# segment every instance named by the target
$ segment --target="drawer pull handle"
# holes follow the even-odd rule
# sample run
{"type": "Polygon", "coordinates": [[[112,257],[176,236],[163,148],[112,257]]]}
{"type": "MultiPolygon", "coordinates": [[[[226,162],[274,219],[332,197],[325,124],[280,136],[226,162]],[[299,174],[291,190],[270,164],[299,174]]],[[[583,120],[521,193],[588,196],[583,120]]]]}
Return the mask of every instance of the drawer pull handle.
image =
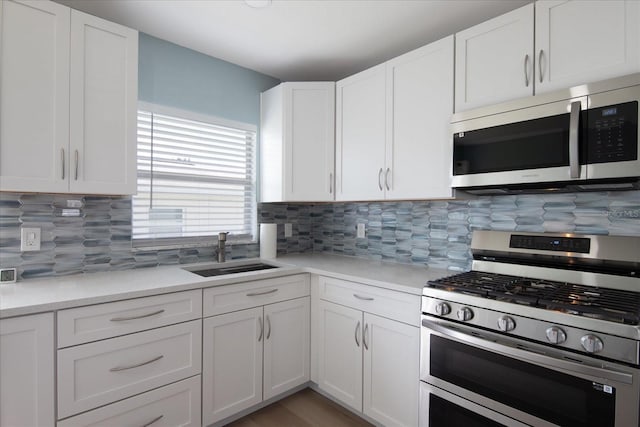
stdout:
{"type": "Polygon", "coordinates": [[[163,358],[165,356],[161,355],[150,360],[140,363],[134,365],[119,367],[115,367],[110,369],[110,372],[114,372],[132,369],[135,368],[150,364],[159,360],[163,358]]]}
{"type": "Polygon", "coordinates": [[[270,294],[274,293],[278,291],[277,287],[276,289],[272,289],[267,291],[259,292],[248,293],[245,295],[249,297],[253,296],[257,296],[270,294]]]}
{"type": "Polygon", "coordinates": [[[353,296],[358,299],[368,301],[372,301],[375,299],[372,297],[365,297],[354,293],[353,296]]]}
{"type": "Polygon", "coordinates": [[[166,310],[162,309],[154,312],[142,315],[126,317],[118,317],[110,319],[110,321],[114,322],[127,321],[140,319],[149,317],[166,312],[164,311],[166,310]]]}
{"type": "Polygon", "coordinates": [[[148,427],[155,423],[156,422],[163,418],[163,415],[160,415],[149,422],[141,426],[142,427],[148,427]]]}

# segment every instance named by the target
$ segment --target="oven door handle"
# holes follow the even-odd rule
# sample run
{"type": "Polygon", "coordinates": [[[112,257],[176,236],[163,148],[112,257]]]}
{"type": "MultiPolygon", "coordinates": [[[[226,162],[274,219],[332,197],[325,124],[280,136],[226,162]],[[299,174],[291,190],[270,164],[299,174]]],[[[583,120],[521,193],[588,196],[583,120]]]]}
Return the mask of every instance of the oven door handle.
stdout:
{"type": "Polygon", "coordinates": [[[629,384],[633,384],[633,375],[627,373],[614,370],[610,368],[605,369],[557,358],[544,354],[540,354],[533,351],[518,347],[502,344],[496,341],[489,341],[483,338],[468,334],[458,329],[452,329],[430,320],[422,318],[422,326],[432,330],[441,335],[462,343],[471,344],[485,350],[502,354],[509,357],[513,357],[519,360],[558,370],[568,371],[590,377],[594,379],[599,378],[603,378],[621,383],[629,384]]]}

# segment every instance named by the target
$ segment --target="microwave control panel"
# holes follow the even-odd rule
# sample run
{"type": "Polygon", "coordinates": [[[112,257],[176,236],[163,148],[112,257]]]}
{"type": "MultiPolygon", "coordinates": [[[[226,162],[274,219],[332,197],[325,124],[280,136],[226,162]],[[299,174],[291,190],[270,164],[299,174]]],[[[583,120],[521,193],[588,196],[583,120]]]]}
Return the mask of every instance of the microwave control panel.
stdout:
{"type": "Polygon", "coordinates": [[[626,103],[588,109],[588,148],[587,153],[588,159],[587,164],[638,160],[638,101],[626,103]]]}

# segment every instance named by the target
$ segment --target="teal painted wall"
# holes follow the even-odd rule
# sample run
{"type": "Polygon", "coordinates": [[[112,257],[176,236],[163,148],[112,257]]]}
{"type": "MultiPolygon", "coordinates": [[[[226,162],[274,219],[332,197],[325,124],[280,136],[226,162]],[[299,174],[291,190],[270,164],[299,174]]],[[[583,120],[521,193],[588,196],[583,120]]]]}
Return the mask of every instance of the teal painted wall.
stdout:
{"type": "Polygon", "coordinates": [[[260,93],[278,84],[279,80],[257,72],[174,44],[140,32],[139,37],[139,100],[251,124],[259,125],[260,117],[260,93]]]}

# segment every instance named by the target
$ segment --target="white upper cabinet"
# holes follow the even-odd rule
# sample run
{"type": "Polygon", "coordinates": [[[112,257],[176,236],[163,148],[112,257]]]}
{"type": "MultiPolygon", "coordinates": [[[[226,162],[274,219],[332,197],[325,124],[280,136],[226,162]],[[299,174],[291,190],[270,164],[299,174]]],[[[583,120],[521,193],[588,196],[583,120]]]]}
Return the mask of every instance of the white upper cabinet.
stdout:
{"type": "Polygon", "coordinates": [[[69,8],[56,3],[40,1],[22,2],[3,0],[0,4],[0,190],[59,192],[68,191],[66,164],[68,156],[69,128],[69,49],[70,17],[69,8]]]}
{"type": "Polygon", "coordinates": [[[134,30],[73,10],[71,16],[70,91],[70,191],[74,193],[103,194],[136,194],[136,138],[138,59],[138,34],[134,30]]]}
{"type": "Polygon", "coordinates": [[[336,200],[379,200],[384,198],[385,151],[386,128],[386,64],[381,64],[335,83],[336,85],[336,200]]]}
{"type": "Polygon", "coordinates": [[[450,185],[451,146],[449,124],[453,112],[454,64],[453,35],[338,82],[336,86],[336,168],[337,200],[361,200],[449,198],[453,195],[450,185]]]}
{"type": "Polygon", "coordinates": [[[451,198],[452,194],[450,178],[451,172],[452,145],[449,124],[453,112],[454,64],[454,37],[450,36],[391,60],[387,64],[387,113],[386,117],[387,123],[385,183],[386,199],[439,198],[451,198]]]}
{"type": "Polygon", "coordinates": [[[535,22],[536,72],[536,93],[540,93],[632,73],[640,71],[640,4],[637,0],[615,1],[611,0],[593,1],[544,0],[536,2],[535,22]]]}
{"type": "Polygon", "coordinates": [[[261,202],[302,201],[330,201],[334,200],[335,104],[335,82],[288,82],[279,85],[263,93],[261,99],[261,202]]]}
{"type": "Polygon", "coordinates": [[[638,72],[640,71],[640,2],[632,0],[541,0],[465,30],[456,34],[455,111],[459,112],[477,107],[638,72]]]}
{"type": "Polygon", "coordinates": [[[533,95],[534,15],[534,7],[533,3],[467,29],[456,34],[455,101],[456,112],[526,96],[533,95]]]}
{"type": "Polygon", "coordinates": [[[0,2],[1,40],[0,69],[0,191],[102,194],[132,194],[136,192],[136,125],[138,38],[135,31],[48,1],[20,1],[9,0],[0,2]]]}

